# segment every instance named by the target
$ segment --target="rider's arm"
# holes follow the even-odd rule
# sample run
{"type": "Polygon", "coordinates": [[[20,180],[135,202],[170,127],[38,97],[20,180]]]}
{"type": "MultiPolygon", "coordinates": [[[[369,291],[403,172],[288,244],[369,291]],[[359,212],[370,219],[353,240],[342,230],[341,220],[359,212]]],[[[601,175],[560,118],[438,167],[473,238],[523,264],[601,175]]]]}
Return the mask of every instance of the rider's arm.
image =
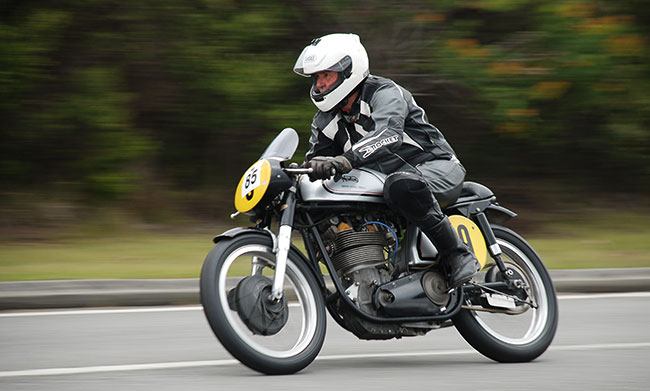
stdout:
{"type": "Polygon", "coordinates": [[[327,118],[324,114],[319,112],[315,116],[311,126],[311,135],[309,140],[310,148],[305,157],[306,163],[316,156],[336,156],[342,153],[342,148],[335,143],[334,137],[338,129],[338,118],[327,118]]]}
{"type": "Polygon", "coordinates": [[[396,84],[392,83],[380,87],[372,97],[369,103],[372,108],[371,118],[374,123],[374,129],[368,133],[343,154],[350,162],[353,167],[358,167],[381,160],[387,157],[392,157],[402,144],[405,120],[408,114],[408,105],[400,88],[396,84]]]}

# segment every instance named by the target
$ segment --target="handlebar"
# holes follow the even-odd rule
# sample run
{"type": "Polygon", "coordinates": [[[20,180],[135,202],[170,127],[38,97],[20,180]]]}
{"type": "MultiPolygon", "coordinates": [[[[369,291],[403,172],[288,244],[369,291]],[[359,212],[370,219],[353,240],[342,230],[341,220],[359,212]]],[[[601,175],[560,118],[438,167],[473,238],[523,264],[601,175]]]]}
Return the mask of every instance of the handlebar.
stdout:
{"type": "MultiPolygon", "coordinates": [[[[309,174],[313,173],[313,168],[284,168],[283,170],[288,173],[293,174],[309,174]]],[[[336,176],[337,172],[335,168],[331,168],[330,173],[330,177],[332,177],[336,176]]]]}
{"type": "Polygon", "coordinates": [[[309,174],[313,172],[313,168],[284,168],[283,170],[288,173],[295,174],[309,174]]]}

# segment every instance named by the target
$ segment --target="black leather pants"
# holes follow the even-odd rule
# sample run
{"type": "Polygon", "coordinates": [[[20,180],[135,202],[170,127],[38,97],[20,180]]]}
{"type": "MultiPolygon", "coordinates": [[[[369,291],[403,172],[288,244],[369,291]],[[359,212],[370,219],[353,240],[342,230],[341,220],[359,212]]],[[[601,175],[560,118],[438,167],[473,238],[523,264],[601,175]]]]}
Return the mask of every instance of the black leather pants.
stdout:
{"type": "Polygon", "coordinates": [[[384,197],[388,205],[394,210],[424,230],[440,222],[444,216],[440,208],[455,201],[460,194],[465,175],[465,169],[456,158],[452,160],[435,160],[422,163],[415,167],[406,165],[387,176],[384,186],[384,197]]]}

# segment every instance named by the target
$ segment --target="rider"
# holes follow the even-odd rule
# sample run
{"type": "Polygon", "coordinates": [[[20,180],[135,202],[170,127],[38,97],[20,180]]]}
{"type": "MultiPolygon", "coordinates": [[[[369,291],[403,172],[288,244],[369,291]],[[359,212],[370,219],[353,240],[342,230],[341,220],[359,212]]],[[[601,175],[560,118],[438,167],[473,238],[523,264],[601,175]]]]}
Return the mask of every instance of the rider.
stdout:
{"type": "Polygon", "coordinates": [[[370,74],[368,55],[356,34],[331,34],[313,40],[301,53],[294,67],[296,74],[312,78],[311,99],[318,109],[311,126],[310,148],[306,155],[307,166],[313,168],[310,180],[330,178],[333,167],[339,175],[349,172],[352,168],[367,167],[387,174],[383,191],[386,202],[394,210],[418,226],[438,248],[443,264],[449,269],[452,287],[457,287],[470,280],[480,268],[478,261],[459,238],[441,208],[455,201],[460,194],[466,171],[441,132],[429,122],[423,109],[417,105],[411,93],[391,80],[370,74]]]}

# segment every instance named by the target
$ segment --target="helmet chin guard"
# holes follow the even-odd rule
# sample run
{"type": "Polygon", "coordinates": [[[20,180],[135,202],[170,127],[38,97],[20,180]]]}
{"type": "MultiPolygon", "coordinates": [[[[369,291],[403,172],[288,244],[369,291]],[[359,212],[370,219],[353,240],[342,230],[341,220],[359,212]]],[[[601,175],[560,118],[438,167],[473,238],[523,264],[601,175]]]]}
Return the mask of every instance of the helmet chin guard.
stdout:
{"type": "Polygon", "coordinates": [[[305,77],[309,77],[323,71],[337,72],[339,78],[327,91],[319,91],[314,80],[310,91],[310,97],[318,109],[322,111],[328,111],[334,108],[353,92],[356,87],[369,75],[369,62],[366,50],[361,43],[358,35],[337,33],[324,36],[313,40],[310,45],[304,48],[294,66],[294,72],[305,77]]]}

